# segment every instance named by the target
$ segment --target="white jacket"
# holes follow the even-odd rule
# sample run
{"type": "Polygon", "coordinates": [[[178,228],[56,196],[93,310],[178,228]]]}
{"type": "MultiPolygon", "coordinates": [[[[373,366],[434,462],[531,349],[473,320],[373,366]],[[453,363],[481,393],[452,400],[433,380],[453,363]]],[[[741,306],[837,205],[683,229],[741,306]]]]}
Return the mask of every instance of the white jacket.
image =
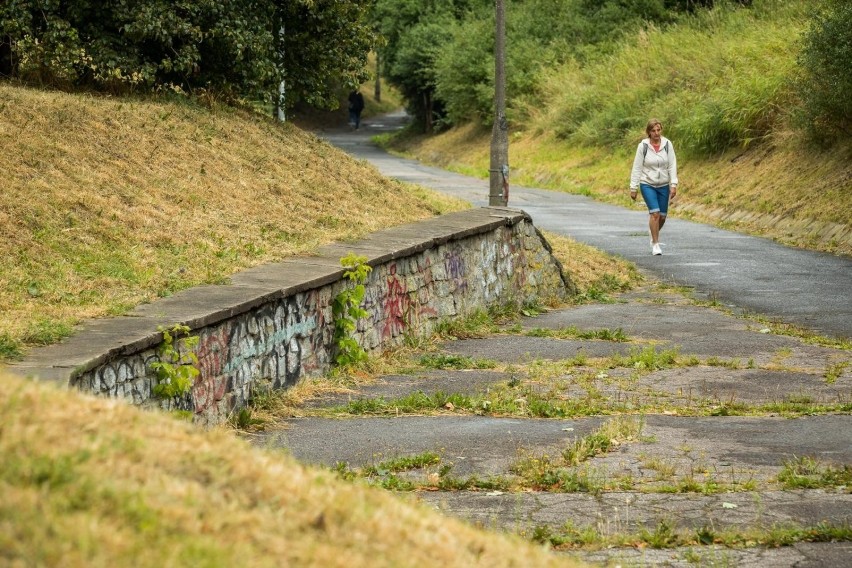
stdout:
{"type": "Polygon", "coordinates": [[[673,145],[667,138],[661,136],[660,148],[659,153],[655,151],[648,137],[638,144],[631,173],[630,190],[638,189],[640,182],[655,187],[661,187],[667,185],[678,186],[676,154],[673,145]]]}

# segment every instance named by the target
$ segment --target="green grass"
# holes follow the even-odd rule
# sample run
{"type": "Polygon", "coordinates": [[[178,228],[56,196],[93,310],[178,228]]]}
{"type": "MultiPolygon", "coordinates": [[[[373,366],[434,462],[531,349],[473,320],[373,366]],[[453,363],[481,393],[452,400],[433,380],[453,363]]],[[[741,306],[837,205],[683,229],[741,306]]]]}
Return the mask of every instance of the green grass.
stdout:
{"type": "Polygon", "coordinates": [[[843,361],[830,365],[826,370],[825,375],[825,383],[830,384],[836,383],[837,379],[841,377],[846,368],[850,366],[850,361],[843,361]]]}
{"type": "Polygon", "coordinates": [[[448,354],[426,354],[421,356],[418,360],[419,365],[428,369],[494,369],[498,364],[492,360],[474,358],[467,356],[448,354]]]}
{"type": "Polygon", "coordinates": [[[35,318],[26,329],[21,337],[21,342],[34,345],[46,345],[57,342],[71,334],[73,330],[72,326],[68,322],[55,320],[48,318],[35,318]]]}
{"type": "Polygon", "coordinates": [[[841,465],[825,464],[814,458],[808,456],[789,460],[784,465],[782,471],[778,474],[777,479],[785,489],[816,489],[839,488],[848,493],[852,493],[852,465],[848,464],[841,465]]]}
{"type": "Polygon", "coordinates": [[[571,521],[557,529],[544,525],[535,526],[528,537],[535,542],[547,543],[558,549],[579,549],[596,550],[611,547],[626,547],[667,549],[690,546],[695,547],[718,545],[730,548],[771,547],[787,546],[800,542],[847,542],[852,540],[852,527],[847,524],[820,523],[812,526],[804,526],[792,524],[777,524],[766,528],[718,529],[711,526],[705,526],[694,530],[678,528],[672,521],[665,519],[652,526],[635,532],[604,530],[594,525],[577,526],[571,521]]]}
{"type": "Polygon", "coordinates": [[[605,401],[593,398],[562,400],[529,389],[495,388],[486,394],[466,395],[439,391],[430,395],[420,391],[396,399],[361,399],[349,402],[346,406],[315,411],[316,414],[331,415],[343,414],[348,415],[391,415],[448,412],[501,416],[512,416],[542,418],[564,418],[578,416],[589,416],[607,413],[609,408],[605,401]]]}
{"type": "Polygon", "coordinates": [[[678,349],[665,349],[660,351],[654,346],[650,346],[643,348],[631,348],[627,356],[619,354],[611,355],[609,359],[609,368],[624,367],[632,368],[643,371],[651,371],[660,370],[676,366],[678,361],[678,349]]]}
{"type": "Polygon", "coordinates": [[[449,319],[444,319],[435,327],[434,334],[437,339],[466,339],[481,338],[501,332],[519,333],[519,327],[518,323],[522,317],[534,317],[544,312],[545,308],[536,302],[519,303],[514,301],[509,301],[504,303],[491,305],[486,309],[478,308],[465,316],[449,319]],[[515,324],[510,328],[506,328],[511,324],[515,324]]]}
{"type": "Polygon", "coordinates": [[[8,332],[0,333],[0,360],[13,361],[18,360],[23,357],[22,342],[13,338],[8,332]]]}
{"type": "Polygon", "coordinates": [[[610,420],[593,433],[589,435],[574,441],[571,446],[563,452],[562,457],[567,465],[574,466],[588,459],[607,452],[622,443],[639,440],[644,424],[644,417],[634,417],[622,416],[610,420]]]}
{"type": "Polygon", "coordinates": [[[774,3],[774,10],[765,9],[770,2],[757,0],[753,10],[720,9],[705,12],[664,29],[652,28],[626,39],[612,55],[599,58],[582,67],[572,63],[552,69],[542,84],[544,95],[535,110],[529,107],[530,128],[545,131],[553,129],[558,136],[588,146],[635,147],[635,133],[640,132],[649,116],[660,117],[683,152],[715,155],[732,146],[745,146],[766,135],[779,118],[779,108],[787,104],[791,93],[787,81],[795,62],[796,38],[804,26],[808,11],[805,1],[774,3]]]}
{"type": "Polygon", "coordinates": [[[483,490],[495,490],[508,491],[512,489],[512,482],[501,476],[492,476],[482,477],[476,476],[460,477],[452,475],[452,464],[444,463],[440,455],[432,451],[412,456],[404,456],[383,461],[378,464],[365,466],[360,468],[351,468],[343,462],[336,463],[332,469],[340,478],[347,481],[364,480],[369,484],[391,491],[413,491],[421,489],[436,489],[444,491],[483,490]],[[401,478],[397,473],[413,471],[422,470],[432,473],[423,480],[401,478]]]}
{"type": "Polygon", "coordinates": [[[604,329],[582,331],[573,326],[556,329],[535,328],[525,331],[524,335],[531,337],[558,338],[559,339],[594,339],[617,342],[626,342],[630,340],[620,327],[614,330],[604,329]]]}

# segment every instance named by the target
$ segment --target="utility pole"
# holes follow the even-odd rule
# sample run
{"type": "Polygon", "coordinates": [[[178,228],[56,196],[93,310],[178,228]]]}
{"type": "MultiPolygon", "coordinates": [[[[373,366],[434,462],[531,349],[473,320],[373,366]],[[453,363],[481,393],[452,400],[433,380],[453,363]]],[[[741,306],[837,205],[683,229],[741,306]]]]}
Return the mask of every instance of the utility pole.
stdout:
{"type": "Polygon", "coordinates": [[[495,115],[492,131],[490,161],[490,177],[489,206],[506,206],[508,202],[509,185],[508,178],[509,174],[508,157],[508,124],[506,116],[505,45],[505,19],[504,0],[495,0],[496,27],[495,34],[495,115]]]}

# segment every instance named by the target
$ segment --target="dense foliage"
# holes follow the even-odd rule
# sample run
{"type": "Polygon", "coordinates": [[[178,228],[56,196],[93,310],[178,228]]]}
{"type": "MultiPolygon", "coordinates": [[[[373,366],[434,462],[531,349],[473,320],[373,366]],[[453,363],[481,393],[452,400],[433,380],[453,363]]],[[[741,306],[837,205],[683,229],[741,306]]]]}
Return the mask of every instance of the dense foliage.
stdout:
{"type": "MultiPolygon", "coordinates": [[[[468,120],[491,121],[493,112],[494,48],[494,2],[485,0],[377,0],[376,12],[380,31],[389,40],[382,53],[388,63],[387,78],[400,88],[409,103],[409,109],[424,125],[434,118],[446,126],[468,120]]],[[[535,91],[540,70],[577,58],[582,61],[612,49],[625,30],[638,29],[649,22],[664,25],[673,21],[681,11],[690,11],[710,0],[506,0],[507,42],[511,47],[507,54],[507,90],[513,100],[535,91]]]]}
{"type": "MultiPolygon", "coordinates": [[[[797,103],[791,79],[797,75],[796,60],[802,45],[800,36],[810,18],[813,22],[798,63],[806,72],[798,90],[805,103],[807,122],[830,139],[849,131],[850,49],[850,2],[843,0],[824,0],[830,8],[821,13],[810,0],[506,0],[508,118],[517,126],[535,126],[585,145],[621,147],[639,133],[650,115],[662,117],[684,150],[710,156],[734,147],[745,147],[768,136],[797,103]]],[[[431,122],[444,127],[471,121],[489,125],[494,117],[494,3],[483,0],[377,0],[380,29],[389,39],[383,54],[390,65],[387,79],[401,87],[411,111],[428,130],[431,122]]]]}
{"type": "Polygon", "coordinates": [[[288,106],[304,99],[318,106],[336,105],[335,85],[359,83],[365,79],[365,61],[375,38],[366,18],[370,0],[231,0],[224,2],[217,0],[10,0],[0,3],[1,71],[32,83],[67,87],[83,86],[119,92],[140,89],[170,88],[176,90],[210,89],[238,97],[271,99],[281,81],[286,82],[288,106]]]}
{"type": "Polygon", "coordinates": [[[804,104],[803,119],[814,138],[827,143],[837,138],[852,136],[852,39],[852,4],[847,0],[828,0],[825,11],[816,14],[807,33],[799,60],[803,72],[797,85],[804,104]]]}
{"type": "Polygon", "coordinates": [[[486,0],[377,0],[373,12],[377,28],[385,42],[381,52],[386,79],[398,88],[407,102],[408,110],[427,130],[431,130],[432,118],[444,115],[443,101],[435,98],[437,84],[436,63],[441,51],[452,39],[455,26],[469,14],[482,13],[490,3],[486,0]]]}

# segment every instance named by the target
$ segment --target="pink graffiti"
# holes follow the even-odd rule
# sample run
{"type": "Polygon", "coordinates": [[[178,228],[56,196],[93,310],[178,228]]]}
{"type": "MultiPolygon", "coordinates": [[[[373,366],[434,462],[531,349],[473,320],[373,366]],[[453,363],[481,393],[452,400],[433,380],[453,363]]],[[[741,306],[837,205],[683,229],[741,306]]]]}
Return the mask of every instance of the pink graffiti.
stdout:
{"type": "Polygon", "coordinates": [[[198,358],[199,375],[193,388],[193,398],[196,413],[202,412],[212,407],[224,397],[228,383],[227,378],[222,374],[228,359],[229,354],[228,337],[229,331],[223,326],[201,337],[196,353],[198,358]]]}
{"type": "Polygon", "coordinates": [[[218,376],[216,377],[204,378],[198,379],[192,390],[194,404],[196,413],[201,413],[213,407],[215,403],[223,399],[227,390],[228,379],[224,376],[218,376]]]}
{"type": "Polygon", "coordinates": [[[468,288],[466,265],[463,257],[459,250],[451,250],[446,253],[444,259],[445,269],[449,278],[455,284],[456,290],[463,292],[468,288]]]}
{"type": "Polygon", "coordinates": [[[200,372],[200,379],[215,377],[221,375],[228,359],[229,348],[228,345],[228,331],[221,327],[200,338],[196,352],[198,359],[198,364],[200,372]]]}
{"type": "Polygon", "coordinates": [[[410,311],[410,299],[403,284],[399,280],[396,273],[397,269],[396,263],[392,263],[389,267],[389,275],[386,280],[387,284],[387,290],[383,304],[383,310],[385,317],[385,323],[382,332],[382,339],[388,339],[394,337],[404,332],[406,326],[405,315],[410,311]]]}
{"type": "Polygon", "coordinates": [[[429,283],[420,290],[421,301],[412,301],[412,298],[417,296],[417,291],[409,292],[404,284],[397,275],[397,267],[395,263],[389,266],[389,275],[386,280],[387,286],[387,291],[382,301],[382,314],[384,318],[384,324],[382,328],[382,339],[387,340],[400,335],[405,332],[406,328],[415,324],[425,317],[437,317],[438,313],[435,308],[427,303],[431,294],[429,290],[434,283],[431,272],[431,264],[428,264],[424,273],[429,283]]]}

